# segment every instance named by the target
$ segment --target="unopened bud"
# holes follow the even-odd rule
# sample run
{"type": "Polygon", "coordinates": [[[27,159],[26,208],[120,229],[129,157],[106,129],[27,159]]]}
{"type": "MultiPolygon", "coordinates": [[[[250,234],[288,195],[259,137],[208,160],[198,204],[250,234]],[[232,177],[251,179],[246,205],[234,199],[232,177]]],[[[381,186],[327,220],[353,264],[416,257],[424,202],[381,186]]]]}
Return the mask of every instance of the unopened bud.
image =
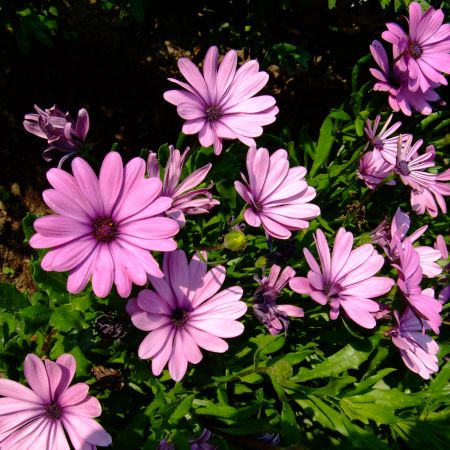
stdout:
{"type": "Polygon", "coordinates": [[[225,235],[223,244],[226,249],[233,251],[241,251],[245,249],[247,245],[247,240],[246,236],[242,231],[236,230],[232,230],[225,235]]]}

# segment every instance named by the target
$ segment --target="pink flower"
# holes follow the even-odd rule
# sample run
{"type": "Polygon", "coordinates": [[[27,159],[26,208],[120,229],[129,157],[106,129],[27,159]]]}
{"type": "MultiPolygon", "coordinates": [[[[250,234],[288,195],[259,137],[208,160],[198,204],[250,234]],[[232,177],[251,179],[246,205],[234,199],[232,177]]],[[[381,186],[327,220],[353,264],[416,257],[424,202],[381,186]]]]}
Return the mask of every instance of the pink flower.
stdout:
{"type": "Polygon", "coordinates": [[[78,383],[69,387],[75,373],[76,365],[74,357],[69,354],[63,354],[54,362],[47,360],[43,361],[33,354],[28,354],[25,359],[24,370],[25,376],[31,389],[11,380],[0,378],[1,409],[0,414],[0,446],[2,450],[49,449],[61,450],[69,448],[69,441],[75,450],[95,449],[99,446],[105,447],[112,443],[111,437],[93,418],[101,415],[101,406],[96,398],[88,395],[89,386],[85,383],[78,383]]]}
{"type": "Polygon", "coordinates": [[[408,75],[400,70],[395,63],[391,71],[387,55],[381,43],[375,40],[370,46],[370,50],[376,62],[381,70],[372,68],[370,70],[371,74],[378,80],[374,86],[374,91],[383,91],[389,93],[388,101],[391,108],[396,112],[400,111],[409,117],[414,109],[422,114],[427,115],[432,112],[432,108],[428,102],[433,102],[440,101],[440,97],[433,89],[439,86],[437,83],[432,83],[430,88],[422,92],[421,90],[411,91],[408,85],[408,75]]]}
{"type": "MultiPolygon", "coordinates": [[[[393,173],[394,165],[390,164],[382,157],[381,152],[377,150],[364,152],[359,161],[359,167],[356,175],[365,182],[370,189],[374,189],[382,183],[387,177],[393,173]]],[[[390,180],[385,184],[391,185],[395,184],[395,180],[390,180]]]]}
{"type": "Polygon", "coordinates": [[[246,62],[236,72],[237,52],[233,50],[228,51],[218,67],[218,48],[214,46],[208,50],[205,58],[202,75],[195,65],[189,59],[181,58],[178,62],[178,67],[188,83],[181,82],[172,78],[168,79],[181,86],[184,90],[169,90],[164,93],[164,97],[168,102],[177,106],[178,113],[185,121],[182,131],[186,134],[194,134],[199,133],[199,140],[202,146],[207,147],[213,145],[215,154],[220,154],[223,146],[222,139],[237,139],[249,146],[257,145],[253,138],[261,135],[263,131],[262,126],[273,123],[279,110],[275,105],[275,100],[271,95],[253,96],[266,85],[269,77],[266,72],[260,72],[258,62],[254,60],[246,62]]]}
{"type": "Polygon", "coordinates": [[[34,107],[38,114],[26,114],[23,124],[27,131],[43,139],[47,139],[49,146],[43,153],[44,160],[51,161],[51,151],[55,149],[68,154],[59,161],[59,166],[61,166],[65,159],[78,151],[81,147],[85,139],[89,129],[89,116],[87,111],[83,108],[79,110],[76,122],[71,118],[68,112],[64,113],[55,105],[52,108],[43,110],[36,105],[34,107]]]}
{"type": "MultiPolygon", "coordinates": [[[[370,147],[373,150],[378,151],[383,158],[391,165],[395,165],[397,152],[398,136],[389,137],[401,126],[400,120],[388,128],[389,125],[393,117],[392,113],[386,121],[379,133],[377,135],[377,131],[381,118],[378,114],[374,121],[373,128],[370,119],[366,120],[366,126],[364,130],[368,140],[366,148],[370,147]]],[[[403,140],[407,140],[407,135],[402,135],[403,140]]]]}
{"type": "Polygon", "coordinates": [[[309,203],[316,195],[315,189],[309,186],[304,179],[307,170],[301,166],[290,168],[286,149],[279,149],[269,157],[268,149],[252,147],[247,151],[247,160],[248,180],[242,175],[244,183],[235,180],[235,187],[238,193],[251,207],[244,212],[245,221],[251,226],[256,227],[262,226],[267,234],[280,239],[288,239],[291,235],[291,230],[300,230],[308,227],[311,220],[320,214],[320,208],[313,204],[309,203]]]}
{"type": "Polygon", "coordinates": [[[342,228],[338,231],[335,241],[332,256],[323,232],[319,229],[315,235],[315,242],[319,255],[321,266],[319,266],[309,250],[305,247],[303,251],[307,262],[311,269],[306,277],[295,277],[290,280],[289,285],[297,293],[310,295],[312,299],[322,305],[329,303],[331,307],[330,317],[333,321],[338,317],[341,306],[349,318],[364,328],[374,328],[376,324],[374,316],[380,309],[379,304],[372,299],[383,295],[390,291],[395,282],[389,278],[373,276],[382,268],[385,259],[376,252],[371,244],[365,244],[352,251],[353,235],[342,228]]]}
{"type": "Polygon", "coordinates": [[[304,317],[304,312],[302,308],[292,305],[277,305],[276,301],[281,291],[286,285],[291,278],[295,276],[295,271],[289,266],[282,270],[279,265],[273,264],[268,277],[264,277],[259,281],[260,285],[256,290],[254,294],[254,299],[253,308],[256,316],[260,322],[264,324],[272,335],[278,334],[282,331],[287,331],[289,324],[288,316],[299,317],[304,317]]]}
{"type": "Polygon", "coordinates": [[[415,92],[419,90],[424,92],[429,88],[431,83],[435,83],[447,85],[447,81],[440,72],[450,73],[450,28],[449,24],[443,24],[444,14],[441,9],[436,10],[431,7],[423,14],[419,3],[413,1],[409,6],[409,31],[407,35],[400,26],[394,23],[385,24],[389,30],[382,33],[382,38],[393,45],[393,53],[396,64],[402,72],[407,72],[409,88],[415,92]]]}
{"type": "Polygon", "coordinates": [[[237,320],[247,311],[246,303],[239,301],[243,294],[242,287],[234,286],[218,292],[225,279],[225,268],[217,265],[207,273],[207,265],[196,254],[188,265],[184,251],[177,251],[164,254],[164,278],[149,277],[155,291],[146,289],[141,291],[136,299],[131,299],[126,306],[134,326],[149,333],[139,346],[138,356],[143,359],[152,359],[152,373],[158,376],[168,362],[170,376],[176,381],[181,380],[186,373],[188,361],[196,365],[202,358],[201,348],[215,352],[224,353],[229,347],[223,339],[240,335],[245,327],[237,320]]]}
{"type": "MultiPolygon", "coordinates": [[[[185,225],[185,214],[190,215],[206,213],[221,202],[213,199],[209,191],[213,185],[205,188],[196,188],[205,178],[211,168],[211,162],[190,174],[180,184],[180,178],[189,150],[188,146],[182,154],[171,145],[169,147],[170,155],[165,168],[162,195],[171,198],[173,202],[171,208],[165,213],[174,219],[181,225],[185,225]]],[[[147,170],[150,177],[159,177],[160,169],[155,152],[150,152],[147,162],[147,170]]]]}
{"type": "Polygon", "coordinates": [[[44,201],[56,214],[39,218],[33,223],[37,233],[29,240],[32,248],[51,248],[40,264],[45,271],[70,272],[67,283],[69,293],[78,293],[86,286],[92,275],[92,287],[98,297],[108,296],[114,282],[121,297],[129,296],[132,284],[144,285],[147,281],[147,275],[163,276],[158,264],[148,250],[171,251],[177,247],[173,237],[179,230],[178,224],[172,219],[158,216],[170,208],[172,203],[170,198],[160,196],[162,184],[158,178],[145,178],[145,161],[141,158],[134,158],[124,168],[120,154],[111,151],[102,162],[99,179],[85,160],[76,157],[72,162],[73,176],[60,169],[51,169],[46,175],[53,188],[43,192],[44,201]]]}
{"type": "MultiPolygon", "coordinates": [[[[407,233],[411,224],[409,216],[398,208],[389,227],[385,219],[372,234],[372,241],[378,244],[383,248],[391,262],[396,263],[399,261],[399,252],[398,248],[401,244],[405,248],[404,242],[407,237],[407,233]]],[[[443,270],[436,262],[441,256],[439,251],[429,246],[419,246],[413,248],[419,256],[419,262],[424,275],[428,277],[434,277],[440,274],[443,270]]],[[[418,238],[424,234],[428,227],[427,225],[421,227],[410,235],[408,239],[411,243],[415,242],[418,238]]]]}
{"type": "Polygon", "coordinates": [[[449,254],[448,252],[447,245],[443,236],[442,235],[438,235],[437,237],[436,235],[436,241],[433,247],[441,253],[441,259],[445,259],[444,260],[448,259],[449,254]]]}
{"type": "Polygon", "coordinates": [[[437,344],[431,337],[424,333],[423,328],[428,329],[430,328],[427,321],[419,320],[412,310],[407,308],[400,318],[397,311],[394,312],[398,324],[385,334],[390,336],[395,346],[399,348],[403,361],[408,369],[418,374],[425,379],[429,379],[431,374],[439,371],[437,355],[439,348],[437,344]]]}
{"type": "Polygon", "coordinates": [[[402,245],[398,245],[398,250],[400,261],[398,265],[394,265],[398,270],[399,278],[397,283],[411,309],[420,317],[430,322],[430,326],[437,334],[442,321],[440,315],[442,308],[442,304],[431,296],[424,294],[420,286],[423,273],[420,264],[419,255],[412,246],[410,241],[407,237],[402,245]]]}

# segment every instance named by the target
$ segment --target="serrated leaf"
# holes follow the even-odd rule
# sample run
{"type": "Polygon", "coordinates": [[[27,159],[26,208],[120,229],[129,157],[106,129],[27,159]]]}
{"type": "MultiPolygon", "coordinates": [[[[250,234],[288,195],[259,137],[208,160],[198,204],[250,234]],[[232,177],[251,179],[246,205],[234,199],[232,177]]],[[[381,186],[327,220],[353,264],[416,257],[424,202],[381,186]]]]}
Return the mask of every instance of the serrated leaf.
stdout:
{"type": "Polygon", "coordinates": [[[73,329],[79,329],[84,328],[87,326],[83,319],[82,314],[78,311],[73,309],[71,305],[62,305],[53,312],[50,317],[50,322],[51,326],[62,332],[67,332],[73,329]]]}

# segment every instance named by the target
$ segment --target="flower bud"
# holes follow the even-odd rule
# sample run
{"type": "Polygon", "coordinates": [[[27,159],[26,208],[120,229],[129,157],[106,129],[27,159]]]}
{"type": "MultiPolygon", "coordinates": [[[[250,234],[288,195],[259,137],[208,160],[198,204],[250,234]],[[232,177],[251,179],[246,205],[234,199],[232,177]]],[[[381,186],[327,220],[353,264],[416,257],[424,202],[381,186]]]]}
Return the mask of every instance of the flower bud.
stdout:
{"type": "Polygon", "coordinates": [[[237,230],[232,230],[225,235],[224,240],[224,247],[229,250],[234,251],[241,251],[245,249],[247,245],[247,238],[245,234],[241,231],[237,230]]]}

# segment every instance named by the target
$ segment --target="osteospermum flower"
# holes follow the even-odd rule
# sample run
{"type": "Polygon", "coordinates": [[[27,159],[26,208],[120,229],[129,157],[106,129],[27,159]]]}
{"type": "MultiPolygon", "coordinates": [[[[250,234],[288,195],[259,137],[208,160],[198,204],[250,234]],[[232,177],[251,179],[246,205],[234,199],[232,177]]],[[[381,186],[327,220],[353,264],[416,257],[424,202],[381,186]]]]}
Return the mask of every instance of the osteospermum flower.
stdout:
{"type": "Polygon", "coordinates": [[[398,25],[394,23],[386,23],[388,30],[382,33],[383,39],[392,44],[395,63],[402,72],[407,72],[409,78],[408,83],[411,90],[424,92],[430,87],[430,83],[448,84],[441,72],[450,73],[450,24],[443,24],[444,14],[441,9],[436,10],[431,7],[423,14],[419,3],[413,1],[409,6],[409,30],[408,34],[398,25]]]}
{"type": "Polygon", "coordinates": [[[56,214],[39,218],[33,223],[37,233],[29,240],[32,248],[51,248],[40,263],[43,270],[61,272],[70,271],[66,287],[70,293],[78,293],[84,288],[92,276],[92,287],[98,297],[108,296],[114,282],[121,297],[128,297],[133,283],[140,285],[146,284],[148,275],[163,276],[158,264],[148,250],[171,251],[177,247],[173,237],[179,230],[179,226],[173,219],[158,216],[171,207],[172,202],[170,198],[160,196],[162,184],[158,178],[145,178],[145,161],[141,158],[134,158],[124,167],[120,155],[116,152],[111,152],[103,159],[99,179],[85,160],[78,157],[72,161],[73,176],[61,169],[51,169],[46,176],[53,188],[43,192],[44,201],[56,214]]]}
{"type": "Polygon", "coordinates": [[[250,206],[244,213],[245,220],[250,226],[257,227],[262,226],[268,235],[281,239],[288,239],[291,235],[291,230],[299,230],[309,227],[309,221],[320,215],[320,208],[316,205],[309,203],[316,195],[315,189],[309,186],[304,179],[306,172],[305,167],[296,167],[290,168],[286,149],[279,149],[270,156],[267,149],[252,147],[248,150],[246,163],[248,172],[248,181],[241,173],[244,183],[235,180],[235,187],[238,193],[250,206]]]}
{"type": "MultiPolygon", "coordinates": [[[[381,152],[377,150],[373,150],[364,153],[360,158],[357,173],[358,178],[362,179],[370,189],[375,189],[389,176],[393,173],[394,166],[390,164],[381,156],[381,152]]],[[[395,184],[395,180],[390,180],[385,183],[391,185],[395,184]]]]}
{"type": "Polygon", "coordinates": [[[243,292],[241,287],[233,286],[218,292],[225,279],[225,268],[217,265],[207,273],[207,265],[196,254],[188,265],[184,251],[176,251],[164,254],[164,278],[149,277],[155,291],[147,289],[141,291],[136,299],[129,300],[127,310],[134,325],[138,328],[149,333],[139,346],[138,354],[141,359],[152,359],[152,371],[154,375],[159,375],[168,362],[169,375],[176,381],[181,380],[186,373],[188,361],[194,364],[199,363],[203,357],[200,348],[215,352],[223,353],[228,349],[228,345],[222,338],[234,337],[243,333],[244,327],[238,320],[246,311],[246,303],[239,301],[243,292]]]}
{"type": "Polygon", "coordinates": [[[66,154],[59,162],[60,167],[66,158],[74,154],[80,149],[85,139],[89,129],[89,116],[87,110],[83,108],[78,111],[77,120],[73,120],[68,112],[64,113],[55,105],[48,109],[43,110],[36,105],[33,105],[37,113],[26,114],[23,124],[27,131],[41,138],[47,139],[49,145],[43,154],[44,160],[51,161],[51,150],[58,150],[66,154]]]}
{"type": "Polygon", "coordinates": [[[384,258],[376,252],[371,244],[366,244],[352,250],[353,240],[353,235],[342,228],[337,232],[332,255],[323,232],[319,229],[315,234],[315,241],[321,265],[319,265],[307,248],[303,249],[306,260],[311,269],[306,277],[295,277],[290,280],[289,285],[297,293],[310,295],[312,299],[322,305],[329,303],[331,308],[330,317],[334,321],[339,315],[341,307],[354,322],[365,328],[373,328],[376,324],[374,314],[380,310],[380,305],[372,299],[383,295],[390,291],[395,282],[391,278],[374,276],[382,267],[384,263],[384,258]]]}
{"type": "MultiPolygon", "coordinates": [[[[190,174],[180,183],[181,174],[190,148],[188,146],[182,154],[171,145],[169,147],[170,155],[165,168],[162,195],[171,198],[173,202],[171,208],[165,212],[170,217],[174,218],[181,225],[185,223],[185,215],[190,215],[206,213],[220,202],[212,198],[210,191],[212,185],[205,188],[195,188],[205,179],[212,166],[211,162],[190,174]]],[[[147,172],[150,177],[160,177],[160,169],[155,152],[150,152],[147,162],[147,172]]]]}
{"type": "Polygon", "coordinates": [[[108,446],[112,443],[111,436],[93,419],[101,414],[101,406],[96,398],[88,395],[89,386],[85,383],[78,383],[69,387],[75,374],[76,366],[75,358],[69,354],[63,354],[54,362],[47,360],[43,361],[33,354],[28,354],[25,359],[24,366],[24,373],[30,388],[8,379],[0,378],[0,416],[0,448],[4,450],[53,449],[57,450],[69,449],[69,441],[75,450],[88,449],[94,449],[98,446],[108,446]]]}
{"type": "Polygon", "coordinates": [[[214,45],[208,51],[205,57],[202,75],[196,66],[188,59],[182,57],[178,62],[178,66],[187,83],[172,78],[168,80],[181,86],[183,90],[169,90],[164,93],[164,97],[168,102],[177,106],[178,114],[186,120],[181,131],[186,134],[198,134],[201,145],[207,147],[213,145],[215,154],[220,154],[223,146],[222,139],[237,139],[249,146],[256,145],[253,138],[261,135],[263,131],[262,126],[267,125],[275,121],[275,117],[279,110],[275,105],[275,100],[271,95],[253,96],[267,84],[269,76],[266,72],[259,71],[259,66],[256,60],[247,61],[236,71],[237,57],[237,52],[233,50],[228,51],[218,67],[218,49],[214,45]]]}
{"type": "Polygon", "coordinates": [[[377,91],[389,92],[388,102],[393,111],[398,112],[400,111],[407,116],[411,116],[413,109],[425,115],[431,114],[432,110],[431,102],[441,101],[440,96],[433,90],[439,86],[437,83],[431,83],[429,88],[422,92],[421,90],[411,91],[408,85],[408,77],[405,72],[401,72],[397,65],[394,64],[392,69],[386,53],[381,43],[375,40],[370,46],[370,50],[375,61],[378,65],[380,69],[372,68],[370,70],[371,74],[377,79],[373,89],[377,91]]]}
{"type": "Polygon", "coordinates": [[[292,305],[277,305],[276,301],[281,291],[286,285],[291,278],[295,276],[295,272],[292,268],[288,266],[281,271],[281,267],[275,264],[271,268],[268,277],[264,276],[261,280],[258,280],[260,284],[254,294],[253,309],[258,320],[266,326],[270,334],[274,335],[278,334],[282,331],[287,331],[289,324],[288,316],[299,317],[304,317],[304,312],[302,308],[292,305]]]}

